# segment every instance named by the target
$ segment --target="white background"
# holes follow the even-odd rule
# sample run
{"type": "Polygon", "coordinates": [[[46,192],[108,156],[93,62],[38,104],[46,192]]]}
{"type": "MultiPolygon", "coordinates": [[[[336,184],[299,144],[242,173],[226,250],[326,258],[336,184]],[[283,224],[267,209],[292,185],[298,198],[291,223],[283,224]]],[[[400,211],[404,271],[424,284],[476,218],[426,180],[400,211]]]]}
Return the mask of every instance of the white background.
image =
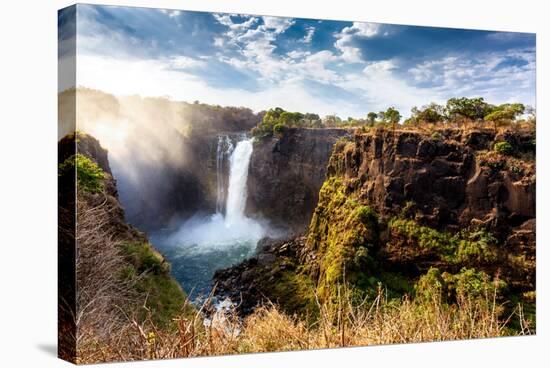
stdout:
{"type": "MultiPolygon", "coordinates": [[[[57,9],[73,3],[61,0],[29,1],[12,0],[2,2],[0,13],[0,86],[2,93],[0,103],[0,367],[61,367],[70,365],[56,358],[56,244],[57,66],[57,9]]],[[[545,1],[496,1],[462,0],[449,2],[438,0],[369,1],[349,0],[325,1],[273,0],[269,1],[249,0],[179,0],[120,1],[108,0],[109,4],[129,5],[315,18],[532,32],[537,32],[537,100],[538,116],[537,251],[538,255],[537,270],[537,336],[469,341],[328,350],[135,363],[129,364],[141,367],[288,367],[337,367],[350,365],[448,367],[481,366],[516,367],[530,365],[539,366],[550,357],[548,286],[550,264],[548,246],[549,233],[548,196],[550,145],[545,143],[550,137],[547,121],[549,96],[548,92],[549,68],[550,11],[544,8],[545,1]]]]}

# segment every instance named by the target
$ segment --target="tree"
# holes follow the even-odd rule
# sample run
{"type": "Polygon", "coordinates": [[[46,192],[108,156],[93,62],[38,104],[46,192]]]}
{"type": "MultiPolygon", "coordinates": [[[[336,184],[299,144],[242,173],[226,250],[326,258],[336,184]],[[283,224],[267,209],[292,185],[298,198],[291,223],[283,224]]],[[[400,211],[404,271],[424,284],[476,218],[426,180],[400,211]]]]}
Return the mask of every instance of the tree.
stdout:
{"type": "Polygon", "coordinates": [[[273,135],[273,133],[279,134],[283,133],[285,128],[294,127],[312,127],[310,126],[321,127],[321,122],[318,115],[309,113],[307,114],[303,114],[299,112],[292,112],[286,111],[280,107],[276,107],[265,112],[259,125],[250,132],[256,137],[267,137],[273,135]]]}
{"type": "Polygon", "coordinates": [[[369,125],[369,126],[373,126],[375,123],[376,119],[378,115],[377,114],[373,112],[369,112],[367,115],[367,121],[369,125]]]}
{"type": "Polygon", "coordinates": [[[318,128],[322,127],[322,124],[321,119],[318,114],[308,113],[306,113],[303,118],[304,124],[305,126],[310,127],[318,128]]]}
{"type": "Polygon", "coordinates": [[[340,125],[341,125],[341,118],[333,114],[334,115],[328,115],[323,118],[323,124],[328,127],[336,127],[340,125]]]}
{"type": "Polygon", "coordinates": [[[534,107],[527,105],[529,106],[526,106],[524,113],[528,115],[527,120],[527,121],[532,123],[535,124],[536,122],[536,110],[534,107]]]}
{"type": "Polygon", "coordinates": [[[389,107],[385,112],[380,112],[380,114],[379,114],[381,118],[384,122],[392,124],[392,127],[394,131],[396,127],[396,124],[400,121],[401,117],[401,116],[398,110],[393,107],[389,107]]]}
{"type": "Polygon", "coordinates": [[[495,107],[493,111],[484,117],[484,120],[488,121],[493,123],[495,132],[499,123],[510,122],[514,121],[517,117],[523,114],[525,110],[525,106],[520,103],[506,103],[495,107]]]}
{"type": "Polygon", "coordinates": [[[432,102],[428,105],[426,105],[419,109],[416,106],[411,109],[411,117],[409,121],[415,124],[422,123],[435,123],[443,121],[445,118],[444,114],[445,110],[443,106],[437,104],[432,102]]]}
{"type": "Polygon", "coordinates": [[[466,118],[474,121],[482,119],[494,110],[495,106],[488,104],[482,97],[474,98],[469,98],[463,97],[461,98],[452,98],[447,101],[445,111],[447,116],[451,119],[455,119],[458,117],[466,118]]]}

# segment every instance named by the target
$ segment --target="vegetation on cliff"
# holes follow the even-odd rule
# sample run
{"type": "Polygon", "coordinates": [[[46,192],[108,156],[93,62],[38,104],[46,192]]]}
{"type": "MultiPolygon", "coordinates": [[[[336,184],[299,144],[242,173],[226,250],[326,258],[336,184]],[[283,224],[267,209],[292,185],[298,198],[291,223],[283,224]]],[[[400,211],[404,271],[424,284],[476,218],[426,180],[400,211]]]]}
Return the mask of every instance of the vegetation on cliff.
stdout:
{"type": "MultiPolygon", "coordinates": [[[[465,124],[471,122],[491,126],[495,130],[500,126],[509,126],[514,122],[524,122],[535,123],[536,119],[534,108],[518,103],[506,103],[498,105],[488,103],[481,97],[472,98],[463,97],[459,98],[451,98],[443,105],[433,102],[419,108],[415,106],[411,110],[410,117],[404,121],[404,125],[447,124],[465,124]],[[523,119],[519,118],[526,115],[523,119]]],[[[402,117],[401,113],[392,106],[383,111],[377,112],[369,112],[365,118],[358,118],[350,117],[343,119],[335,115],[328,115],[322,118],[318,115],[310,113],[290,112],[278,107],[269,110],[264,114],[261,122],[251,130],[252,135],[259,138],[263,138],[282,133],[284,129],[293,127],[302,128],[325,128],[338,127],[342,128],[359,127],[390,127],[395,130],[402,117]]]]}
{"type": "MultiPolygon", "coordinates": [[[[78,152],[65,158],[60,157],[59,174],[60,183],[69,182],[76,177],[76,232],[74,240],[78,249],[76,256],[76,314],[73,322],[76,329],[75,340],[77,344],[76,362],[101,361],[102,350],[118,344],[117,336],[124,331],[142,328],[146,325],[154,325],[156,329],[174,330],[178,327],[173,320],[176,316],[191,316],[196,313],[186,300],[186,295],[170,274],[170,266],[148,241],[145,235],[125,223],[123,210],[119,203],[115,184],[106,161],[84,154],[93,151],[105,153],[94,138],[83,133],[78,133],[77,140],[74,135],[62,141],[60,151],[76,143],[78,152]]],[[[59,257],[72,257],[62,252],[59,257]]]]}
{"type": "Polygon", "coordinates": [[[285,128],[296,127],[316,127],[318,128],[323,126],[321,119],[317,114],[308,113],[304,114],[297,112],[289,112],[279,107],[277,107],[267,111],[263,116],[262,121],[255,127],[251,131],[252,135],[259,138],[264,138],[276,134],[282,133],[285,128]]]}
{"type": "MultiPolygon", "coordinates": [[[[356,137],[354,142],[341,142],[335,149],[329,165],[329,176],[324,185],[339,184],[345,191],[346,203],[357,204],[347,211],[358,211],[366,206],[377,216],[380,235],[374,246],[368,241],[361,244],[380,251],[370,254],[373,260],[368,268],[369,276],[382,283],[393,296],[400,291],[386,281],[391,274],[397,272],[396,276],[417,279],[413,295],[426,294],[427,279],[439,279],[441,294],[454,297],[443,298],[442,303],[453,304],[459,292],[471,296],[481,295],[480,290],[492,287],[502,300],[520,302],[529,310],[528,319],[534,324],[532,297],[534,284],[529,281],[534,273],[534,231],[530,229],[534,199],[530,194],[534,178],[533,158],[534,146],[529,142],[534,138],[533,127],[526,126],[522,131],[503,130],[497,133],[478,133],[480,128],[461,129],[449,139],[449,132],[439,130],[439,138],[425,138],[423,133],[410,135],[406,129],[399,133],[369,132],[356,137]],[[484,186],[490,184],[501,193],[483,204],[469,202],[486,195],[484,189],[476,193],[483,174],[484,186]],[[477,155],[472,158],[462,144],[466,144],[478,151],[477,155]],[[378,165],[389,165],[390,171],[382,177],[378,165]],[[477,140],[484,135],[491,138],[485,143],[477,140]],[[461,144],[452,149],[449,144],[454,141],[461,144]],[[530,261],[522,262],[511,261],[518,257],[530,261]],[[516,222],[505,222],[514,216],[518,217],[516,222]],[[415,185],[417,191],[426,191],[428,196],[414,191],[415,185]],[[487,164],[490,170],[485,174],[483,167],[487,164]],[[462,202],[453,203],[458,195],[462,202]],[[375,189],[378,182],[385,185],[375,189]],[[498,171],[493,170],[497,161],[498,171]],[[456,150],[464,150],[464,156],[456,150]],[[510,187],[509,181],[517,183],[510,187]],[[464,175],[468,181],[459,178],[464,175]],[[464,164],[455,166],[457,161],[464,164]],[[467,188],[463,193],[462,184],[467,188]]],[[[322,189],[317,210],[309,230],[308,240],[336,233],[341,240],[351,233],[343,228],[340,211],[333,208],[324,215],[328,228],[317,227],[318,213],[326,207],[322,189]]],[[[455,101],[457,110],[469,108],[468,101],[455,101]]],[[[486,105],[492,112],[515,107],[486,105]]],[[[330,193],[330,200],[338,201],[338,193],[330,193]]],[[[320,252],[322,261],[334,261],[320,252]]],[[[328,287],[334,290],[340,285],[337,281],[328,287]]],[[[340,246],[346,248],[345,241],[339,241],[340,246]]]]}
{"type": "Polygon", "coordinates": [[[395,218],[388,221],[388,228],[390,232],[388,246],[401,247],[417,247],[416,252],[428,251],[432,251],[438,256],[440,260],[453,265],[486,264],[496,261],[497,257],[497,239],[490,233],[482,229],[473,231],[469,230],[463,230],[453,234],[446,232],[442,232],[426,226],[422,226],[413,220],[395,218]]]}
{"type": "Polygon", "coordinates": [[[322,298],[333,296],[337,291],[336,285],[346,281],[362,289],[376,287],[376,280],[371,276],[374,262],[373,255],[378,245],[378,218],[372,209],[365,205],[360,204],[348,190],[346,194],[346,189],[341,179],[337,177],[330,177],[323,185],[320,191],[318,206],[315,211],[309,228],[306,246],[310,252],[315,252],[317,263],[307,265],[312,268],[311,272],[317,277],[317,292],[322,298]]]}
{"type": "Polygon", "coordinates": [[[91,193],[100,193],[103,189],[103,180],[105,175],[102,169],[91,159],[81,154],[76,154],[67,158],[63,163],[59,165],[59,176],[68,175],[76,175],[78,188],[80,190],[91,193]]]}

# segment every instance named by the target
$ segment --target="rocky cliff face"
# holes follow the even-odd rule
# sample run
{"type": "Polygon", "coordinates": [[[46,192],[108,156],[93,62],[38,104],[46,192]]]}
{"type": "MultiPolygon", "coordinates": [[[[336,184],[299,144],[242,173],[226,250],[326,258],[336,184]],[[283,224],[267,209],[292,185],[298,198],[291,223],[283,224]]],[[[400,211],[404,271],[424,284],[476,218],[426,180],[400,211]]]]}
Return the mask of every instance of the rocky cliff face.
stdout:
{"type": "Polygon", "coordinates": [[[248,187],[247,213],[252,216],[265,218],[277,226],[288,227],[291,231],[300,232],[306,228],[317,203],[319,190],[325,179],[327,165],[335,142],[340,138],[352,134],[346,129],[300,129],[292,128],[286,130],[280,135],[255,143],[249,170],[248,187]]]}
{"type": "Polygon", "coordinates": [[[176,313],[180,313],[184,305],[185,294],[170,274],[170,265],[158,251],[150,244],[146,235],[126,222],[124,209],[120,203],[116,182],[111,173],[107,152],[96,139],[86,134],[78,133],[76,140],[74,134],[68,135],[58,142],[59,158],[59,286],[60,290],[59,311],[60,330],[68,334],[60,337],[60,355],[74,361],[81,349],[85,349],[99,339],[107,343],[113,328],[119,328],[128,315],[134,315],[143,320],[140,310],[145,306],[154,313],[155,322],[162,326],[168,325],[176,313]]]}
{"type": "Polygon", "coordinates": [[[403,132],[396,134],[375,134],[357,135],[353,142],[337,145],[329,167],[329,176],[341,176],[347,181],[350,189],[359,192],[361,199],[383,216],[395,215],[406,205],[413,206],[416,220],[423,225],[453,231],[472,225],[486,225],[489,230],[497,231],[502,240],[506,240],[510,231],[535,217],[535,169],[534,162],[503,156],[491,151],[495,141],[511,141],[517,156],[534,155],[534,134],[510,133],[496,137],[490,132],[468,132],[445,130],[436,138],[419,133],[403,132]]]}
{"type": "MultiPolygon", "coordinates": [[[[468,131],[447,129],[431,135],[406,131],[393,133],[384,131],[356,135],[353,141],[336,145],[328,170],[328,177],[341,178],[344,192],[354,195],[358,202],[370,207],[388,227],[382,236],[379,258],[393,269],[424,271],[429,267],[438,265],[450,269],[468,265],[477,267],[507,280],[511,285],[525,290],[534,289],[535,275],[535,158],[534,132],[508,132],[496,136],[490,131],[468,131]],[[476,258],[442,262],[437,249],[429,252],[411,246],[416,236],[399,226],[406,222],[410,225],[434,230],[443,234],[454,234],[470,231],[462,237],[472,237],[476,231],[483,231],[495,238],[490,259],[476,258]],[[513,149],[508,156],[493,151],[496,142],[508,142],[513,149]],[[399,240],[400,236],[412,238],[405,241],[399,240]],[[390,220],[405,219],[400,222],[390,220]]],[[[475,253],[483,245],[478,241],[469,251],[475,253]]]]}
{"type": "Polygon", "coordinates": [[[392,293],[412,292],[415,282],[434,267],[445,274],[448,280],[463,277],[465,272],[504,281],[509,298],[531,298],[535,289],[535,131],[507,131],[496,135],[490,130],[443,129],[432,132],[405,130],[394,132],[382,129],[372,129],[365,132],[358,131],[350,140],[340,140],[335,144],[306,237],[276,242],[261,248],[257,257],[231,269],[221,271],[215,276],[220,285],[219,292],[253,294],[259,299],[266,298],[279,302],[285,309],[307,306],[313,296],[303,291],[313,284],[319,297],[330,297],[335,285],[345,280],[362,290],[375,289],[380,282],[392,293]],[[507,152],[497,152],[494,147],[497,142],[507,142],[507,152]],[[294,290],[290,295],[284,290],[294,290]]]}

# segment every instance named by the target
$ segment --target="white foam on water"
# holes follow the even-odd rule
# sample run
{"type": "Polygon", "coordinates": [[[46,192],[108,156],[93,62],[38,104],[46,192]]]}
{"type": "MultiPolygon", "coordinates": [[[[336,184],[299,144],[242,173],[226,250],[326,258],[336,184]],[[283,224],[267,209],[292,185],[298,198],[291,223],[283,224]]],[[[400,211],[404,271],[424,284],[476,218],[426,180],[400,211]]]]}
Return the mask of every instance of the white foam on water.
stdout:
{"type": "Polygon", "coordinates": [[[252,139],[244,139],[238,142],[234,148],[228,138],[218,138],[217,165],[218,185],[217,212],[209,217],[205,218],[193,218],[189,220],[175,233],[169,237],[168,243],[180,247],[188,247],[193,253],[210,252],[248,244],[253,249],[257,243],[265,234],[266,230],[259,222],[245,216],[245,211],[247,196],[247,184],[249,164],[253,151],[252,139]],[[224,184],[224,172],[222,166],[224,161],[223,154],[231,152],[229,159],[229,181],[225,206],[225,215],[221,212],[220,197],[225,197],[225,190],[219,186],[224,184]]]}

